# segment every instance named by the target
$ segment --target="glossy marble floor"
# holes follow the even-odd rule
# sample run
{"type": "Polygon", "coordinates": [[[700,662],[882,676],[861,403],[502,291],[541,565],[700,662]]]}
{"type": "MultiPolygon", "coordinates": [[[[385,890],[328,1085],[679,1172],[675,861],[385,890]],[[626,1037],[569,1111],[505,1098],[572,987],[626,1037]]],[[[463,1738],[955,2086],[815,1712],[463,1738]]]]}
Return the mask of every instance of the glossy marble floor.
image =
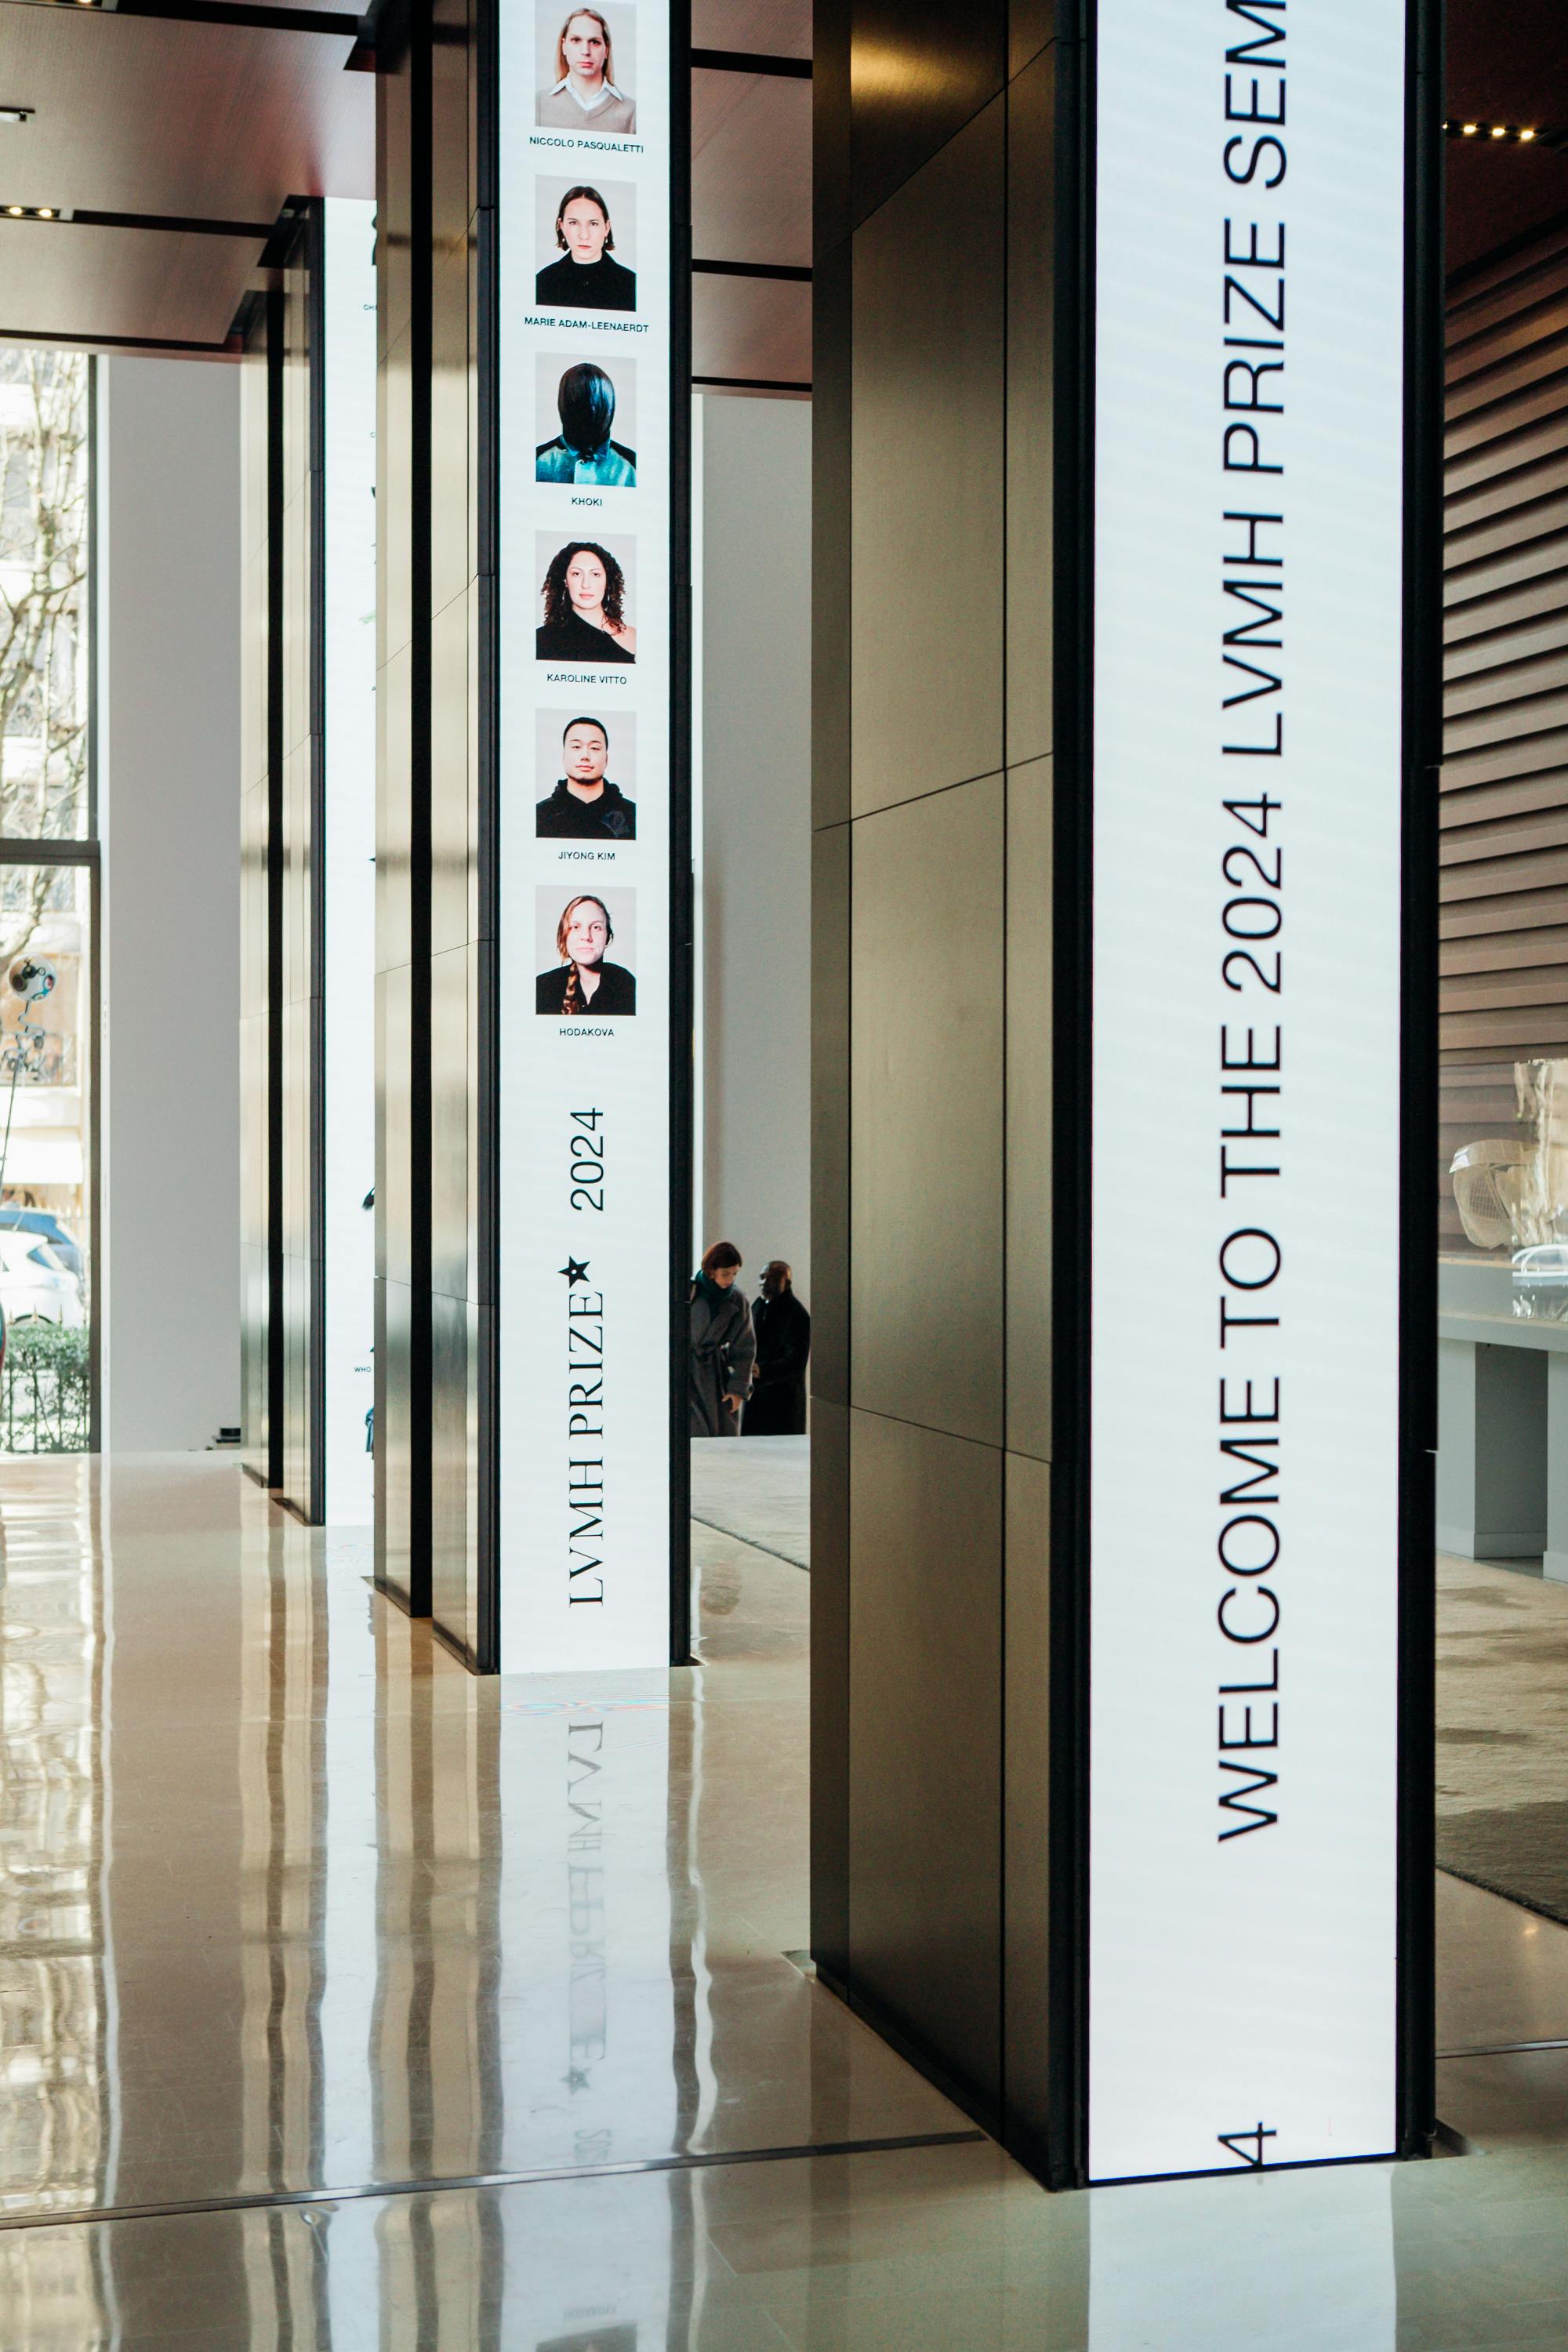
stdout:
{"type": "Polygon", "coordinates": [[[1465,1885],[1443,1882],[1442,2112],[1482,2153],[1450,2160],[1047,2197],[784,1956],[805,1945],[805,1574],[792,1562],[700,1525],[701,1664],[677,1675],[478,1682],[368,1589],[363,1542],[307,1531],[272,1512],[228,1459],[0,1465],[0,2352],[262,2347],[268,2352],[744,2352],[1093,2347],[1093,2352],[1359,2352],[1568,2344],[1568,1932],[1465,1885]],[[923,2144],[749,2161],[756,2152],[892,2140],[923,2144]]]}

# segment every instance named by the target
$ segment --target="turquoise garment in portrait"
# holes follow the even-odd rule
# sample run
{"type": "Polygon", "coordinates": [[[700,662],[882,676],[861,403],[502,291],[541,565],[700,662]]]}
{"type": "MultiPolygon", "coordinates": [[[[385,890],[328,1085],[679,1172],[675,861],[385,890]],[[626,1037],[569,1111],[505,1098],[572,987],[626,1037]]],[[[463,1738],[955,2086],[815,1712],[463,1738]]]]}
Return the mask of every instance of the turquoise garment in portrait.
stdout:
{"type": "Polygon", "coordinates": [[[559,435],[553,441],[539,446],[536,455],[536,479],[542,482],[566,483],[601,487],[636,487],[636,452],[610,439],[586,456],[570,447],[559,435]]]}

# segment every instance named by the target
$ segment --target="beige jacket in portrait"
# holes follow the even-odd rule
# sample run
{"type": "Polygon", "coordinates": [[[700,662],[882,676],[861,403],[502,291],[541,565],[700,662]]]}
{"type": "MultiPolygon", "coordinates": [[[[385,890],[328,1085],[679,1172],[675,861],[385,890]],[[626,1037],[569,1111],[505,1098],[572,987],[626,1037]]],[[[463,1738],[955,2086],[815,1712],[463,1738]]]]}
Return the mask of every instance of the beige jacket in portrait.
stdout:
{"type": "Polygon", "coordinates": [[[636,131],[636,102],[607,82],[599,101],[590,109],[582,107],[562,81],[537,95],[537,121],[538,127],[628,135],[636,131]]]}

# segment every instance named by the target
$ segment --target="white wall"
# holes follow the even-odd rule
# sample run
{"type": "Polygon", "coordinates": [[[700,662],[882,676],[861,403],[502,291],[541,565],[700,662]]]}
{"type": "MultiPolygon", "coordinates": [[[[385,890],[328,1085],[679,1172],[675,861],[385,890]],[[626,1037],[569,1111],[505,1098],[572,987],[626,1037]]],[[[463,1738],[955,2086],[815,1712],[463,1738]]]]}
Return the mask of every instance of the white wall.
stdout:
{"type": "Polygon", "coordinates": [[[105,1450],[121,1453],[202,1447],[221,1424],[239,1422],[238,1034],[240,695],[240,463],[238,368],[221,364],[126,358],[100,362],[100,783],[105,929],[102,1129],[105,1450]]]}
{"type": "Polygon", "coordinates": [[[704,1061],[701,1179],[707,1239],[729,1238],[742,1250],[749,1295],[767,1258],[782,1255],[794,1265],[796,1290],[809,1307],[810,688],[810,404],[803,401],[707,395],[703,402],[702,644],[704,1061]]]}

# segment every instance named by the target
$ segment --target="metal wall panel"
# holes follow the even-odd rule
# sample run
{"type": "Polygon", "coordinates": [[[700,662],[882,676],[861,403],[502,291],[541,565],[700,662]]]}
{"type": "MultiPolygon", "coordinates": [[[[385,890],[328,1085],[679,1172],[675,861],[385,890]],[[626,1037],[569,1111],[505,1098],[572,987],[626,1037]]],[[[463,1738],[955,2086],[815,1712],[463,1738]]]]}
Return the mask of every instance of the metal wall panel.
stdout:
{"type": "Polygon", "coordinates": [[[1008,772],[1006,783],[1005,900],[1008,1018],[1005,1037],[1005,1442],[1010,1449],[1048,1462],[1052,1450],[1052,1157],[1041,1145],[1052,1125],[1053,891],[1054,772],[1052,760],[1041,759],[1008,772]]]}
{"type": "Polygon", "coordinates": [[[1005,320],[1006,241],[989,226],[1001,221],[1005,205],[1005,101],[998,100],[965,128],[855,235],[850,613],[852,803],[856,816],[1003,766],[1005,620],[998,589],[1004,571],[1005,320]]]}
{"type": "Polygon", "coordinates": [[[377,766],[377,1271],[375,1404],[375,1577],[380,1587],[416,1615],[430,1608],[430,1106],[429,1023],[431,229],[432,37],[428,7],[417,0],[395,29],[389,24],[378,62],[377,766]]]}
{"type": "Polygon", "coordinates": [[[1004,1438],[1004,1108],[1003,1048],[1006,891],[1003,779],[994,775],[867,817],[854,826],[850,1190],[851,1404],[996,1446],[1004,1438]]]}
{"type": "Polygon", "coordinates": [[[269,885],[272,826],[269,448],[272,406],[267,310],[263,307],[247,343],[242,373],[243,562],[241,890],[241,1267],[242,1458],[250,1473],[264,1486],[272,1483],[270,1156],[269,885]]]}
{"type": "Polygon", "coordinates": [[[476,1125],[480,1081],[478,1028],[478,662],[479,455],[477,444],[477,20],[470,0],[435,0],[431,131],[432,226],[430,631],[431,753],[429,840],[430,1316],[431,1319],[431,1606],[437,1631],[474,1667],[494,1664],[484,1648],[479,1586],[478,1364],[470,1354],[479,1332],[478,1192],[481,1177],[476,1125]]]}
{"type": "Polygon", "coordinates": [[[816,48],[813,1081],[813,1947],[824,1980],[884,2028],[1041,2169],[1047,2169],[1047,2028],[1052,2000],[1050,1904],[1052,961],[1052,562],[1055,79],[1048,0],[947,19],[832,0],[817,11],[816,48]]]}
{"type": "Polygon", "coordinates": [[[481,1293],[479,1051],[485,982],[479,845],[481,782],[478,344],[477,8],[468,0],[416,0],[382,67],[378,262],[383,323],[378,467],[381,664],[378,686],[378,1283],[384,1293],[377,1339],[378,1580],[474,1666],[493,1663],[479,1578],[479,1426],[489,1322],[481,1293]]]}
{"type": "Polygon", "coordinates": [[[849,1938],[854,1983],[896,2027],[937,2058],[942,2072],[990,2109],[1002,2100],[1002,1879],[1003,1458],[999,1451],[870,1413],[850,1412],[851,1656],[849,1742],[854,1762],[849,1811],[849,1938]]]}
{"type": "MultiPolygon", "coordinates": [[[[1009,26],[1006,0],[988,0],[958,11],[938,0],[853,0],[847,10],[861,72],[856,78],[850,206],[854,224],[868,219],[900,187],[954,140],[954,136],[1005,85],[1008,69],[1009,26]]],[[[973,251],[991,232],[973,220],[954,224],[973,251]]]]}
{"type": "Polygon", "coordinates": [[[283,546],[281,611],[275,616],[282,648],[281,963],[281,1069],[283,1423],[279,1482],[281,1497],[311,1524],[321,1519],[324,1506],[322,1349],[324,1275],[321,1137],[323,1019],[320,848],[324,774],[321,674],[321,448],[319,317],[321,228],[319,206],[310,205],[283,275],[280,486],[283,546]]]}

